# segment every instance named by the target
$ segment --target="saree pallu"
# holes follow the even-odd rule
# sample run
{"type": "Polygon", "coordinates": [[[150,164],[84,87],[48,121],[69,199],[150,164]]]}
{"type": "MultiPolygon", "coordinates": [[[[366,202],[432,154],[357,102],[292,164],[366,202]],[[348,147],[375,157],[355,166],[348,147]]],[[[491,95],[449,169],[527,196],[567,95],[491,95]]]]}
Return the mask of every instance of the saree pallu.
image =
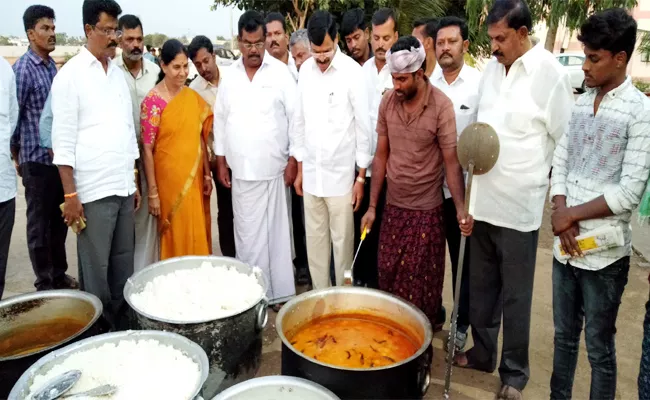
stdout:
{"type": "Polygon", "coordinates": [[[210,199],[204,195],[204,176],[211,172],[204,171],[203,154],[201,138],[206,142],[212,127],[212,113],[207,103],[195,92],[188,88],[184,88],[165,107],[162,113],[154,150],[154,160],[156,180],[160,199],[161,211],[159,222],[160,240],[160,260],[189,255],[210,255],[212,251],[211,236],[210,199]]]}
{"type": "Polygon", "coordinates": [[[379,289],[383,290],[398,296],[412,303],[426,314],[433,326],[440,306],[441,294],[443,286],[445,266],[445,235],[443,219],[443,206],[430,210],[409,210],[386,204],[380,231],[378,262],[378,271],[379,289]]]}

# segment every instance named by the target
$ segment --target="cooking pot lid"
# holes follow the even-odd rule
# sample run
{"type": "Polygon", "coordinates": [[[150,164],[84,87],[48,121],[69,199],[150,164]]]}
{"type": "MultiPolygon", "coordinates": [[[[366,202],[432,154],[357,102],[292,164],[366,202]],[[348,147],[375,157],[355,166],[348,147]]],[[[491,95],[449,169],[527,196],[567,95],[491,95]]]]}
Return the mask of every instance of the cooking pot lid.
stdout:
{"type": "Polygon", "coordinates": [[[499,139],[497,133],[489,124],[483,123],[473,123],[466,127],[463,131],[458,141],[457,153],[459,161],[463,168],[467,170],[471,161],[474,165],[474,169],[473,173],[476,175],[481,175],[490,171],[496,163],[499,156],[500,148],[499,139]]]}
{"type": "Polygon", "coordinates": [[[340,400],[335,394],[322,386],[310,381],[300,378],[285,376],[270,376],[266,377],[253,379],[241,383],[230,388],[213,398],[212,400],[340,400]]]}

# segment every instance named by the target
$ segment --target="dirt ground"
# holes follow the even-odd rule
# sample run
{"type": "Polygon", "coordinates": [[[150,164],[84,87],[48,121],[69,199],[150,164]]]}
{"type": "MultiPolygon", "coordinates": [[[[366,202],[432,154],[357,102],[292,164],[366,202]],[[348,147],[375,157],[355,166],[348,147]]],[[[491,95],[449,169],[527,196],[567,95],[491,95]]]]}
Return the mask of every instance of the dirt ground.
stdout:
{"type": "MultiPolygon", "coordinates": [[[[525,399],[549,399],[549,385],[552,368],[553,344],[551,268],[552,264],[552,234],[550,230],[549,213],[547,209],[544,223],[540,234],[532,311],[530,362],[531,377],[524,394],[525,399]]],[[[645,303],[648,299],[648,269],[643,267],[646,261],[634,256],[617,323],[618,331],[617,339],[618,376],[617,399],[637,399],[636,379],[638,375],[645,303]]],[[[21,187],[17,202],[16,221],[11,244],[5,298],[11,295],[33,291],[33,274],[27,251],[25,235],[25,205],[21,187]]],[[[493,399],[500,386],[499,373],[489,374],[469,370],[455,369],[452,378],[452,399],[493,399]]],[[[262,365],[258,376],[280,374],[281,344],[275,331],[275,314],[271,312],[265,335],[262,365]]],[[[434,336],[434,358],[432,368],[432,382],[425,399],[441,399],[444,385],[445,353],[442,349],[444,338],[448,336],[447,328],[434,336]]],[[[574,399],[585,399],[589,397],[590,371],[583,340],[581,347],[574,388],[574,399]]],[[[71,233],[67,242],[70,273],[76,276],[76,240],[71,233]]],[[[446,269],[444,303],[449,311],[452,307],[450,267],[446,269]]],[[[216,211],[213,216],[213,234],[217,234],[216,211]]],[[[218,253],[218,237],[214,236],[215,253],[218,253]]],[[[212,209],[216,210],[216,202],[213,195],[212,209]]]]}

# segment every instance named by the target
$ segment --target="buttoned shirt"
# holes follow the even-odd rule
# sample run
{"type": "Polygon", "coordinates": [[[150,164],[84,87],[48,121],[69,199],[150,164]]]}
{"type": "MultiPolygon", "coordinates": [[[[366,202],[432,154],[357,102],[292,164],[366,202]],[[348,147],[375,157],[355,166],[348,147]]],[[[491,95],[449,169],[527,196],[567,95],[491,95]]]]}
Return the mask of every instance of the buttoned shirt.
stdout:
{"type": "Polygon", "coordinates": [[[564,133],[568,123],[573,103],[573,92],[568,74],[551,53],[545,50],[542,45],[537,45],[514,62],[506,75],[505,67],[494,58],[486,65],[479,90],[479,103],[477,121],[489,124],[496,130],[500,144],[500,152],[495,166],[487,174],[474,176],[471,195],[470,212],[476,220],[483,221],[496,226],[527,232],[537,230],[541,226],[543,210],[549,183],[548,177],[556,143],[564,133]]]}
{"type": "Polygon", "coordinates": [[[47,149],[52,149],[52,142],[51,137],[53,116],[51,106],[51,91],[48,96],[42,112],[39,124],[39,130],[40,146],[47,149]]]}
{"type": "Polygon", "coordinates": [[[153,89],[157,83],[158,77],[161,69],[154,63],[143,57],[142,60],[142,66],[135,78],[124,62],[123,57],[119,56],[114,59],[115,64],[124,74],[126,82],[128,86],[132,102],[134,125],[136,132],[136,136],[140,141],[140,116],[141,104],[144,99],[151,89],[153,89]]]}
{"type": "Polygon", "coordinates": [[[290,52],[288,56],[288,61],[287,65],[295,81],[297,82],[298,78],[298,70],[296,66],[295,61],[290,52]]]}
{"type": "MultiPolygon", "coordinates": [[[[479,87],[481,76],[480,72],[476,69],[464,63],[456,79],[450,84],[446,81],[441,67],[434,69],[431,78],[431,83],[438,88],[449,97],[452,102],[455,115],[457,134],[459,138],[465,128],[476,121],[478,111],[479,87]]],[[[443,186],[444,195],[446,199],[452,197],[445,178],[443,186]]]]}
{"type": "MultiPolygon", "coordinates": [[[[566,205],[570,208],[603,196],[614,216],[581,221],[579,225],[580,233],[584,234],[603,226],[618,226],[623,230],[625,241],[624,245],[570,260],[572,266],[589,270],[599,270],[632,253],[630,220],[632,212],[638,205],[644,193],[650,170],[650,100],[634,86],[629,76],[624,83],[605,94],[594,116],[594,105],[599,89],[590,89],[579,97],[573,109],[567,133],[560,141],[554,154],[551,191],[550,196],[566,196],[566,205]]],[[[557,236],[555,242],[560,243],[557,236]]],[[[560,255],[555,251],[556,258],[560,255]]]]}
{"type": "Polygon", "coordinates": [[[62,67],[54,81],[52,89],[52,110],[53,114],[52,137],[55,164],[73,167],[78,197],[83,204],[111,196],[128,196],[135,192],[134,161],[139,157],[139,153],[134,126],[132,102],[129,90],[124,75],[112,60],[108,60],[108,68],[106,72],[99,60],[84,47],[62,67]]]}
{"type": "Polygon", "coordinates": [[[18,121],[19,113],[19,108],[16,93],[16,79],[11,67],[7,61],[2,57],[0,57],[0,203],[8,201],[16,197],[17,190],[16,179],[16,172],[11,160],[10,149],[10,140],[18,121]]]}
{"type": "MultiPolygon", "coordinates": [[[[376,133],[379,106],[383,96],[387,91],[393,88],[392,77],[390,70],[386,63],[379,72],[376,65],[375,57],[372,57],[362,66],[367,82],[370,123],[371,132],[376,133]]],[[[377,144],[377,134],[371,134],[371,146],[373,150],[372,155],[374,156],[377,144]]],[[[371,176],[371,168],[367,168],[366,176],[371,176]]]]}
{"type": "Polygon", "coordinates": [[[283,174],[288,161],[290,144],[289,130],[290,122],[294,116],[294,108],[296,104],[296,84],[286,65],[265,52],[261,65],[250,81],[241,58],[231,65],[227,78],[220,84],[214,109],[215,155],[225,156],[234,178],[247,181],[258,181],[275,179],[283,174]]]}
{"type": "Polygon", "coordinates": [[[329,197],[342,196],[351,192],[355,177],[355,163],[360,168],[366,168],[370,165],[374,151],[372,135],[376,135],[376,131],[370,128],[368,97],[368,91],[362,67],[355,61],[337,49],[326,72],[321,72],[313,57],[305,61],[300,70],[298,84],[298,104],[293,132],[295,136],[295,156],[298,161],[302,161],[303,179],[303,190],[317,197],[329,197]]]}
{"type": "Polygon", "coordinates": [[[20,164],[27,162],[34,162],[48,165],[52,165],[52,160],[47,149],[40,147],[39,124],[41,114],[52,85],[52,81],[57,73],[56,64],[49,56],[47,62],[29,48],[27,52],[17,60],[13,67],[16,78],[18,103],[20,111],[18,125],[12,137],[12,146],[20,147],[19,160],[20,164]]]}
{"type": "MultiPolygon", "coordinates": [[[[190,84],[190,88],[194,90],[213,108],[216,102],[216,98],[218,91],[218,86],[204,79],[202,76],[198,75],[190,84]]],[[[210,160],[215,160],[214,149],[214,132],[211,132],[209,136],[207,146],[210,160]]],[[[218,85],[220,85],[223,79],[223,73],[228,68],[221,68],[217,66],[219,77],[218,85]]]]}

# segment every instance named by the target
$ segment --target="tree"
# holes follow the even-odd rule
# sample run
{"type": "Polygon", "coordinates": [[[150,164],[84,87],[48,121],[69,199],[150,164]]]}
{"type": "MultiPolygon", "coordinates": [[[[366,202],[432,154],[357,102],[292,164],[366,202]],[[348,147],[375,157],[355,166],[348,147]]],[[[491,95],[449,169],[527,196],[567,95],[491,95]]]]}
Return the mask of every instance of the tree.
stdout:
{"type": "Polygon", "coordinates": [[[56,43],[59,45],[64,45],[68,44],[68,36],[66,33],[60,32],[62,33],[56,33],[56,43]]]}
{"type": "Polygon", "coordinates": [[[9,38],[4,36],[0,36],[0,46],[13,46],[13,43],[11,43],[9,38]]]}
{"type": "Polygon", "coordinates": [[[155,33],[153,34],[149,34],[144,36],[144,44],[148,46],[152,46],[158,48],[162,47],[163,43],[169,39],[166,35],[159,33],[155,33]]]}
{"type": "Polygon", "coordinates": [[[216,38],[217,41],[225,41],[227,40],[224,36],[218,35],[216,38]]]}

